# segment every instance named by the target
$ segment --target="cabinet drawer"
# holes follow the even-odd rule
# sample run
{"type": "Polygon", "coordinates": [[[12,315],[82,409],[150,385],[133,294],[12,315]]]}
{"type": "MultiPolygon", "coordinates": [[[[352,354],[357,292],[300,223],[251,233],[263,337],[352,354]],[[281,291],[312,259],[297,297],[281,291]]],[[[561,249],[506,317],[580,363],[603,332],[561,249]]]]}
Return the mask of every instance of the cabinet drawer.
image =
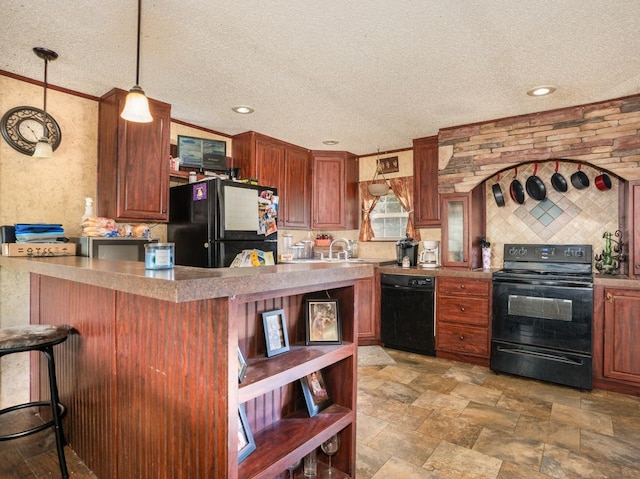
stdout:
{"type": "Polygon", "coordinates": [[[454,352],[484,357],[489,358],[489,345],[488,330],[479,328],[468,327],[446,324],[448,325],[440,325],[436,333],[436,350],[443,351],[454,352]]]}
{"type": "Polygon", "coordinates": [[[436,282],[437,284],[437,292],[441,294],[460,294],[489,297],[491,284],[491,280],[448,277],[438,277],[436,282]]]}
{"type": "Polygon", "coordinates": [[[437,305],[437,317],[439,322],[443,321],[468,324],[487,327],[489,324],[489,300],[484,298],[461,296],[443,296],[438,298],[437,305]]]}

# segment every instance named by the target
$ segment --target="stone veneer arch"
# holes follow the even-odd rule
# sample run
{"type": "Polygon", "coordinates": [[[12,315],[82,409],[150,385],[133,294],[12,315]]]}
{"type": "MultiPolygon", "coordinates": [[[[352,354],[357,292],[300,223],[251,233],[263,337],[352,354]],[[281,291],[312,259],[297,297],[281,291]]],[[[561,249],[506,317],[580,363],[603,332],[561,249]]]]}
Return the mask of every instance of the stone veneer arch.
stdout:
{"type": "Polygon", "coordinates": [[[518,116],[461,126],[441,129],[439,133],[439,193],[467,192],[500,171],[536,161],[565,160],[580,162],[611,173],[624,180],[640,180],[640,94],[598,103],[518,116]]]}

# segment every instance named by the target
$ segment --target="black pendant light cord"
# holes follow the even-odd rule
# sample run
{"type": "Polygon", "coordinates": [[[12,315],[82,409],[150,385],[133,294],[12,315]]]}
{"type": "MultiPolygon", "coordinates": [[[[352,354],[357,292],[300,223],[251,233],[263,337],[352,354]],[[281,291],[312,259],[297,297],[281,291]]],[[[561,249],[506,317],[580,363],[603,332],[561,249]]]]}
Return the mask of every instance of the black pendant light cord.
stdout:
{"type": "Polygon", "coordinates": [[[139,75],[140,53],[140,47],[141,37],[140,33],[141,29],[141,0],[138,0],[138,8],[137,31],[137,46],[136,69],[136,85],[139,85],[139,75]]]}
{"type": "Polygon", "coordinates": [[[45,56],[44,63],[45,63],[44,74],[44,91],[43,108],[45,116],[45,121],[46,123],[47,107],[47,98],[48,76],[48,60],[45,56]]]}
{"type": "Polygon", "coordinates": [[[47,136],[47,131],[48,131],[46,123],[47,123],[47,101],[48,79],[48,64],[50,60],[54,60],[58,58],[58,54],[55,52],[42,47],[34,47],[33,50],[38,57],[44,60],[44,80],[43,87],[44,85],[43,103],[44,119],[43,117],[44,135],[47,136]]]}

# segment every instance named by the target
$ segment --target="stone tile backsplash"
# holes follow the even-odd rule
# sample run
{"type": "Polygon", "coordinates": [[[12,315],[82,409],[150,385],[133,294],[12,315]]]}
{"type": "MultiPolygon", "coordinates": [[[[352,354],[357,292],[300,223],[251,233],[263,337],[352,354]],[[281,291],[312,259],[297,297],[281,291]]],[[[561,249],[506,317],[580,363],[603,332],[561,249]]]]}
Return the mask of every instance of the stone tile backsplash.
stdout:
{"type": "MultiPolygon", "coordinates": [[[[525,193],[525,201],[522,206],[513,201],[509,195],[510,184],[513,179],[513,171],[502,172],[499,183],[505,198],[505,207],[498,207],[494,199],[491,186],[497,182],[497,176],[487,179],[486,197],[487,211],[487,241],[491,242],[492,250],[492,268],[502,268],[504,244],[521,243],[592,244],[594,254],[600,254],[604,246],[603,234],[607,231],[614,232],[618,229],[618,198],[619,180],[611,175],[612,185],[610,190],[602,191],[596,188],[594,179],[601,171],[586,165],[581,166],[591,181],[589,187],[578,191],[570,182],[571,174],[577,171],[577,162],[559,162],[559,171],[568,182],[568,190],[564,193],[556,192],[551,183],[551,177],[555,171],[555,162],[549,161],[538,165],[538,175],[545,184],[547,195],[544,201],[533,200],[525,193]]],[[[517,177],[524,187],[527,179],[533,172],[534,164],[523,165],[518,169],[517,177]]]]}

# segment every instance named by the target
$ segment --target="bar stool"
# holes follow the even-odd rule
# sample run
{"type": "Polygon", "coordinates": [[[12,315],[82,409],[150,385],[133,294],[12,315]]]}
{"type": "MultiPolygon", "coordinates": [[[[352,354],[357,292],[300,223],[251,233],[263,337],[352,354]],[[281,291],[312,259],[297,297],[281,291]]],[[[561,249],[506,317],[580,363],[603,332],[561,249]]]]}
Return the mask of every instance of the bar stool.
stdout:
{"type": "Polygon", "coordinates": [[[47,406],[51,408],[53,418],[49,421],[24,431],[0,436],[0,441],[6,441],[19,438],[42,431],[50,427],[54,427],[60,468],[63,479],[68,479],[69,475],[64,454],[65,439],[62,427],[62,418],[66,413],[66,407],[59,402],[53,351],[53,346],[65,341],[69,334],[69,326],[39,325],[29,325],[18,327],[13,327],[0,329],[0,358],[9,354],[31,351],[40,351],[47,357],[48,366],[50,401],[38,401],[17,405],[0,410],[0,415],[21,409],[47,406]]]}

